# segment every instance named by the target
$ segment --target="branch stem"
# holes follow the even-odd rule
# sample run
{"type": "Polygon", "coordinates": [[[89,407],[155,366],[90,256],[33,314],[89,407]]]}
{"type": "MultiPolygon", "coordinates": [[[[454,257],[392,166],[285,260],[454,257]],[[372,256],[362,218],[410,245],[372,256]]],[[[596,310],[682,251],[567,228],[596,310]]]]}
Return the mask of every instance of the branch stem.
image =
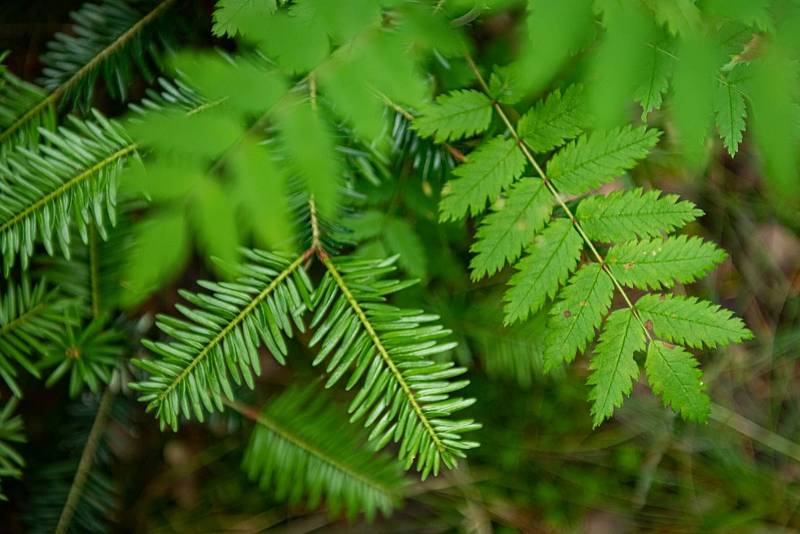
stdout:
{"type": "Polygon", "coordinates": [[[55,530],[56,534],[62,534],[66,532],[79,502],[82,490],[91,469],[93,461],[108,419],[113,399],[115,395],[109,384],[102,397],[100,404],[85,445],[65,503],[55,530]]]}

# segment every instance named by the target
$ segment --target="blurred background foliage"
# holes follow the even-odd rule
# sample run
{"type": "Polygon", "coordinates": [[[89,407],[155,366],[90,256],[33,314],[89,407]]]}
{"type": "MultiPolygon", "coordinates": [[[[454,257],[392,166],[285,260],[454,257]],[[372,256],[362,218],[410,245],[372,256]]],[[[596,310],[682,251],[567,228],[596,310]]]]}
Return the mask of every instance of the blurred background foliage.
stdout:
{"type": "MultiPolygon", "coordinates": [[[[568,0],[287,2],[247,0],[205,2],[108,0],[104,2],[5,2],[0,9],[0,47],[6,54],[0,98],[0,154],[24,168],[36,159],[8,154],[20,143],[34,151],[68,142],[85,161],[104,162],[101,179],[121,184],[88,213],[65,218],[48,248],[69,249],[69,261],[43,255],[30,227],[0,236],[9,279],[2,282],[3,326],[20,310],[50,302],[31,332],[22,332],[0,350],[0,472],[7,501],[0,503],[0,531],[52,531],[62,521],[65,503],[72,507],[70,529],[75,532],[414,531],[791,531],[800,528],[800,388],[797,363],[800,272],[797,79],[799,4],[791,0],[568,0]],[[624,185],[652,186],[692,201],[705,212],[692,229],[726,249],[730,257],[710,277],[692,287],[693,293],[736,311],[756,335],[752,341],[700,355],[713,410],[708,424],[683,423],[640,383],[613,419],[593,431],[587,403],[586,362],[545,375],[540,341],[547,326],[539,316],[511,327],[502,326],[501,290],[510,272],[476,283],[468,277],[472,223],[438,223],[439,196],[453,168],[475,144],[470,140],[441,145],[418,136],[409,120],[437,94],[475,84],[463,51],[473,54],[498,102],[529,105],[554,90],[580,81],[594,128],[643,121],[665,130],[666,138],[643,164],[618,180],[624,185]],[[132,371],[124,362],[141,353],[139,338],[151,334],[154,313],[172,311],[179,287],[197,288],[195,280],[229,276],[240,244],[298,252],[309,239],[303,219],[295,216],[299,189],[312,192],[338,248],[366,259],[397,255],[401,272],[422,282],[397,297],[399,303],[436,312],[459,341],[452,358],[470,368],[470,415],[484,424],[475,439],[482,443],[458,469],[422,482],[411,475],[403,482],[382,457],[369,466],[392,488],[371,509],[394,511],[367,524],[363,514],[347,520],[320,504],[293,497],[284,482],[260,491],[276,459],[245,456],[250,440],[280,440],[233,411],[182,427],[179,433],[162,433],[125,385],[132,371]],[[29,282],[19,264],[29,261],[48,286],[29,282]],[[85,368],[68,356],[74,347],[90,357],[85,368]],[[91,138],[79,141],[56,124],[91,138]],[[93,451],[88,466],[80,468],[88,446],[93,451]],[[117,224],[103,224],[112,206],[117,224]],[[75,494],[76,471],[84,477],[75,494]]],[[[242,401],[280,419],[308,393],[290,386],[316,382],[303,333],[288,368],[263,358],[264,373],[242,401]]],[[[347,394],[334,392],[329,402],[344,405],[347,394]]]]}

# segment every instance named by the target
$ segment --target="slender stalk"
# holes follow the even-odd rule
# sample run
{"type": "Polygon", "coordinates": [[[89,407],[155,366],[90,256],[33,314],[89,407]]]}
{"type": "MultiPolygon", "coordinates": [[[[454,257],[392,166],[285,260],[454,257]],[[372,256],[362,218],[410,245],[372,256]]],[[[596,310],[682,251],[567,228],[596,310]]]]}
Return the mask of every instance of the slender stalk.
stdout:
{"type": "Polygon", "coordinates": [[[711,415],[711,419],[730,428],[759,443],[787,457],[800,462],[800,444],[795,443],[780,435],[775,433],[732,411],[716,403],[712,403],[711,415]]]}
{"type": "MultiPolygon", "coordinates": [[[[93,463],[95,452],[105,429],[109,413],[115,394],[111,384],[108,384],[102,397],[89,436],[82,452],[80,461],[74,477],[57,525],[56,533],[62,533],[67,531],[93,463]]],[[[99,267],[99,259],[97,247],[97,233],[94,224],[89,224],[89,281],[91,296],[91,309],[93,318],[97,319],[100,314],[99,267]]],[[[112,376],[111,383],[115,381],[116,371],[112,376]]]]}
{"type": "Polygon", "coordinates": [[[85,445],[62,512],[55,530],[56,534],[62,534],[66,532],[80,499],[81,493],[88,476],[108,418],[114,395],[110,385],[104,393],[85,445]]]}
{"type": "Polygon", "coordinates": [[[98,317],[100,313],[100,300],[99,277],[99,262],[98,251],[97,232],[94,223],[89,225],[89,241],[88,245],[89,257],[89,279],[91,298],[91,311],[94,318],[98,317]]]}

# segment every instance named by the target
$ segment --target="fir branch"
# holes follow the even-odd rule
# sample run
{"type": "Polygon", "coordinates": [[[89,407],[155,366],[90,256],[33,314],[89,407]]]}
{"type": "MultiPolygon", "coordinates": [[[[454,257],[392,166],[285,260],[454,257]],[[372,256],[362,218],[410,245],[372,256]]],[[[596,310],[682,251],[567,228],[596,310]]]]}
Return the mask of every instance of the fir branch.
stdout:
{"type": "Polygon", "coordinates": [[[372,519],[378,510],[387,515],[397,502],[402,490],[402,478],[397,465],[388,457],[359,449],[367,440],[332,406],[330,397],[310,387],[299,388],[295,387],[280,394],[277,398],[270,400],[261,412],[237,402],[225,400],[225,404],[256,423],[241,467],[263,488],[275,493],[278,498],[297,503],[305,494],[309,507],[315,507],[323,497],[329,511],[333,516],[345,511],[351,519],[359,511],[363,511],[368,519],[372,519]]]}
{"type": "Polygon", "coordinates": [[[32,287],[27,277],[23,277],[20,285],[9,281],[4,295],[0,299],[0,376],[15,396],[19,397],[23,394],[16,381],[17,370],[15,363],[36,377],[40,376],[39,370],[31,359],[34,354],[46,354],[50,343],[57,339],[65,325],[65,321],[70,322],[70,316],[66,312],[73,303],[59,295],[57,291],[49,289],[45,283],[41,282],[32,287]]]}
{"type": "Polygon", "coordinates": [[[449,422],[445,417],[472,404],[474,399],[450,399],[448,394],[466,386],[467,381],[447,383],[441,380],[462,374],[466,370],[447,364],[436,364],[425,357],[452,349],[455,343],[437,344],[436,340],[450,333],[438,326],[421,326],[439,317],[422,315],[416,310],[402,310],[380,303],[385,296],[410,284],[392,280],[381,282],[376,278],[390,270],[392,261],[352,261],[341,264],[344,276],[324,251],[319,256],[330,278],[323,281],[318,290],[318,306],[312,326],[316,325],[336,302],[310,343],[324,342],[314,362],[318,364],[339,346],[327,368],[332,374],[326,385],[330,386],[352,366],[356,366],[346,388],[353,387],[366,372],[362,388],[351,405],[352,421],[368,415],[364,426],[376,425],[369,437],[381,448],[392,439],[401,441],[399,454],[408,469],[415,462],[424,479],[429,473],[438,474],[441,463],[450,468],[455,468],[457,457],[464,457],[463,451],[475,447],[476,443],[462,441],[460,434],[478,427],[470,420],[449,422]],[[337,292],[343,298],[337,301],[337,292]],[[379,358],[372,358],[375,351],[379,358]]]}
{"type": "Polygon", "coordinates": [[[16,256],[20,256],[23,269],[27,267],[38,234],[49,254],[53,254],[54,235],[64,256],[69,257],[71,223],[75,223],[84,241],[88,240],[87,225],[93,221],[101,234],[105,235],[103,221],[107,216],[114,223],[116,196],[116,178],[123,162],[137,150],[116,124],[95,113],[95,121],[86,123],[73,118],[70,122],[71,128],[62,127],[54,132],[41,131],[53,146],[42,146],[37,152],[21,146],[0,163],[0,197],[4,203],[0,207],[0,248],[3,254],[5,276],[7,276],[16,256]]]}
{"type": "Polygon", "coordinates": [[[239,277],[235,283],[201,282],[201,286],[211,291],[211,295],[181,291],[182,296],[196,306],[194,310],[179,304],[176,308],[191,322],[159,315],[157,326],[174,339],[168,343],[143,340],[146,347],[162,357],[163,361],[137,359],[132,363],[152,375],[149,379],[130,385],[142,394],[140,400],[148,403],[148,410],[155,410],[161,424],[177,429],[179,415],[189,418],[192,413],[202,422],[204,412],[222,408],[222,394],[232,399],[233,393],[227,377],[230,373],[237,384],[243,379],[252,387],[252,373],[260,374],[257,349],[261,344],[266,345],[277,360],[282,363],[287,351],[283,336],[291,336],[290,315],[295,324],[302,329],[299,315],[310,303],[311,284],[301,267],[307,256],[303,254],[291,261],[287,257],[255,250],[243,250],[249,262],[239,267],[239,277]]]}
{"type": "Polygon", "coordinates": [[[173,4],[176,0],[163,0],[147,13],[140,18],[125,31],[101,49],[85,64],[67,78],[53,87],[48,95],[44,97],[35,104],[23,112],[0,133],[0,144],[5,143],[16,132],[24,127],[44,110],[50,108],[54,108],[63,97],[78,84],[90,75],[109,58],[140,34],[142,30],[159,17],[173,4]]]}

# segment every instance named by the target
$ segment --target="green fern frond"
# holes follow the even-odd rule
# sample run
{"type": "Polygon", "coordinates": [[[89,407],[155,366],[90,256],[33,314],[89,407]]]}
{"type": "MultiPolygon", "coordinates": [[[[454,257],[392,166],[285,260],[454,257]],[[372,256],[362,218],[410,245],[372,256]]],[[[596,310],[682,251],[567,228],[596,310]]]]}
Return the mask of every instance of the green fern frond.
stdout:
{"type": "Polygon", "coordinates": [[[583,247],[583,242],[570,221],[562,218],[553,222],[538,236],[525,257],[516,266],[518,272],[511,277],[508,289],[505,294],[505,323],[510,324],[526,318],[540,309],[548,298],[552,298],[570,274],[577,266],[583,247]]]}
{"type": "Polygon", "coordinates": [[[541,100],[521,117],[517,125],[517,131],[520,136],[531,149],[536,152],[546,152],[562,145],[567,141],[581,134],[588,121],[588,112],[583,87],[579,85],[571,85],[564,90],[563,95],[558,88],[545,99],[541,100]]]}
{"type": "Polygon", "coordinates": [[[76,397],[86,388],[93,393],[100,393],[102,386],[111,383],[112,372],[124,351],[123,338],[122,334],[112,327],[108,327],[103,319],[95,319],[84,327],[76,327],[70,324],[64,327],[57,337],[50,345],[39,365],[43,369],[53,368],[46,381],[46,386],[51,387],[67,374],[69,374],[69,393],[71,397],[76,397]]]}
{"type": "Polygon", "coordinates": [[[461,220],[468,213],[473,216],[485,211],[487,201],[494,201],[502,191],[521,175],[525,167],[525,159],[518,149],[514,140],[509,138],[495,137],[480,146],[468,156],[467,162],[457,167],[452,173],[459,178],[447,182],[449,189],[445,192],[440,204],[440,221],[461,220]]]}
{"type": "Polygon", "coordinates": [[[570,363],[579,351],[583,351],[587,343],[594,338],[596,330],[600,325],[611,304],[614,288],[612,281],[599,264],[593,263],[582,267],[573,275],[568,284],[559,294],[559,299],[550,311],[549,330],[545,360],[546,369],[553,369],[565,362],[570,363]]]}
{"type": "Polygon", "coordinates": [[[640,372],[639,367],[634,358],[635,354],[645,350],[645,333],[631,309],[620,309],[610,314],[606,321],[590,361],[591,372],[587,381],[591,388],[588,399],[592,402],[591,410],[594,428],[598,426],[613,414],[614,409],[621,405],[625,396],[629,395],[640,372]]]}
{"type": "Polygon", "coordinates": [[[135,148],[118,126],[95,113],[95,121],[69,120],[70,127],[61,127],[53,132],[40,130],[49,143],[35,151],[21,146],[0,163],[0,250],[3,256],[4,272],[7,277],[16,256],[20,256],[23,269],[27,268],[29,259],[34,251],[34,245],[40,238],[49,255],[54,253],[54,240],[65,257],[69,257],[69,247],[73,223],[85,243],[88,239],[88,225],[93,222],[101,236],[105,236],[104,222],[106,218],[113,224],[115,220],[116,178],[126,159],[134,153],[135,148]]]}
{"type": "Polygon", "coordinates": [[[646,239],[638,241],[632,241],[612,246],[609,250],[606,258],[608,266],[613,274],[621,284],[642,289],[655,289],[672,287],[676,283],[690,283],[703,276],[726,258],[726,253],[712,243],[704,241],[698,237],[688,237],[684,235],[665,238],[646,239]]]}
{"type": "Polygon", "coordinates": [[[440,143],[450,140],[456,140],[483,132],[488,128],[492,117],[492,103],[484,93],[472,90],[458,90],[437,97],[435,104],[430,104],[420,111],[420,116],[415,119],[414,126],[422,137],[434,137],[435,142],[440,143]]]}
{"type": "Polygon", "coordinates": [[[689,201],[681,201],[677,195],[662,195],[658,190],[645,191],[638,188],[627,191],[618,191],[605,195],[596,195],[583,200],[578,207],[576,215],[584,230],[591,239],[603,242],[617,242],[631,240],[641,237],[656,237],[680,228],[704,213],[689,201]]]}
{"type": "Polygon", "coordinates": [[[23,432],[23,425],[22,418],[18,415],[13,415],[15,409],[18,403],[17,399],[13,398],[7,401],[0,411],[0,502],[8,500],[2,490],[2,478],[18,478],[22,475],[21,470],[25,465],[23,457],[15,450],[15,444],[24,443],[25,439],[23,432]]]}
{"type": "MultiPolygon", "coordinates": [[[[443,219],[458,218],[471,209],[474,216],[482,211],[487,198],[493,200],[508,188],[478,229],[472,251],[479,253],[473,260],[473,278],[496,272],[508,261],[515,261],[524,240],[534,240],[527,255],[517,262],[504,297],[506,325],[525,319],[561,291],[552,309],[543,350],[546,370],[571,360],[591,342],[613,303],[615,288],[627,308],[626,315],[615,311],[601,330],[597,356],[593,358],[591,379],[594,422],[596,426],[611,415],[631,388],[632,379],[638,372],[632,355],[643,348],[644,340],[652,341],[653,319],[642,320],[624,286],[647,290],[695,281],[724,259],[726,254],[714,245],[696,237],[665,237],[702,214],[691,202],[679,201],[677,196],[637,190],[600,195],[589,192],[631,168],[657,144],[661,133],[643,126],[602,130],[582,135],[551,157],[544,172],[532,153],[537,140],[524,138],[536,116],[552,104],[542,101],[515,126],[503,106],[493,106],[511,136],[517,150],[538,174],[542,184],[538,188],[527,178],[512,186],[519,175],[492,176],[489,182],[481,181],[478,173],[468,173],[471,183],[460,177],[450,183],[458,193],[480,191],[479,187],[493,187],[464,202],[452,201],[445,190],[440,205],[443,219]],[[583,249],[588,247],[587,262],[566,287],[562,287],[581,259],[583,249]],[[547,221],[553,205],[557,203],[566,216],[547,221]],[[575,209],[565,196],[588,194],[575,209]],[[595,242],[610,243],[610,248],[603,254],[595,242]],[[539,197],[545,190],[551,198],[546,202],[539,197]],[[638,331],[631,331],[633,318],[638,331]]],[[[701,404],[710,402],[699,387],[694,395],[678,395],[674,389],[689,372],[684,369],[677,378],[665,375],[672,360],[697,372],[691,356],[682,349],[651,349],[654,390],[688,418],[705,418],[701,404]]],[[[709,336],[708,345],[746,339],[746,329],[723,311],[705,307],[698,312],[716,316],[704,320],[722,330],[733,328],[727,337],[720,330],[709,336]]],[[[663,337],[698,346],[703,333],[684,333],[682,338],[662,324],[663,337]]],[[[578,127],[570,122],[549,132],[554,143],[577,134],[578,127]]],[[[484,167],[504,170],[500,164],[509,156],[502,150],[495,154],[482,154],[484,167]]],[[[469,56],[468,63],[485,93],[493,91],[469,56]]],[[[495,143],[506,151],[513,146],[498,136],[484,144],[495,143]]],[[[559,100],[551,96],[553,107],[559,100]]]]}
{"type": "Polygon", "coordinates": [[[569,144],[550,159],[547,165],[547,175],[560,192],[570,194],[582,194],[608,182],[632,167],[640,160],[646,157],[659,140],[660,132],[655,129],[649,129],[644,126],[636,127],[627,126],[610,130],[596,131],[588,135],[584,135],[569,144]]]}
{"type": "Polygon", "coordinates": [[[526,244],[531,243],[536,235],[540,232],[550,218],[554,202],[550,193],[542,180],[530,177],[526,177],[513,184],[505,199],[499,200],[494,207],[493,212],[484,218],[476,233],[475,241],[470,250],[475,254],[470,263],[473,281],[487,275],[492,275],[504,267],[507,262],[513,262],[518,258],[526,244]]]}
{"type": "Polygon", "coordinates": [[[32,287],[28,279],[24,276],[20,284],[16,284],[12,281],[7,282],[4,295],[0,295],[0,376],[15,396],[19,397],[22,393],[16,381],[18,365],[36,377],[41,376],[35,364],[31,359],[34,354],[42,355],[46,353],[50,343],[57,339],[69,318],[66,312],[72,303],[60,297],[55,290],[48,289],[45,283],[41,282],[32,287]]]}
{"type": "Polygon", "coordinates": [[[51,92],[50,100],[63,98],[79,107],[87,107],[91,101],[96,79],[102,74],[110,97],[124,101],[134,78],[131,66],[134,62],[146,79],[153,79],[153,65],[158,65],[163,40],[168,33],[166,25],[153,26],[175,0],[144,2],[148,10],[140,12],[141,3],[134,4],[121,0],[103,0],[99,3],[86,2],[70,15],[74,23],[69,34],[57,33],[47,45],[47,50],[41,57],[44,66],[41,78],[41,85],[51,92]]]}
{"type": "Polygon", "coordinates": [[[279,362],[284,363],[287,349],[284,337],[292,337],[292,322],[303,332],[302,312],[311,307],[311,283],[302,267],[303,255],[293,259],[286,256],[255,250],[242,250],[247,261],[238,267],[239,276],[235,282],[199,282],[209,293],[192,293],[182,290],[181,295],[192,304],[194,309],[181,304],[175,306],[185,319],[161,315],[157,319],[158,328],[173,339],[166,342],[142,341],[160,359],[137,359],[132,362],[151,376],[130,386],[141,394],[139,399],[147,404],[148,411],[154,410],[161,425],[177,430],[179,417],[204,419],[204,413],[222,409],[222,396],[234,398],[230,378],[237,386],[243,381],[253,388],[253,374],[261,374],[257,348],[264,345],[279,362]]]}
{"type": "Polygon", "coordinates": [[[698,367],[698,362],[693,356],[682,348],[659,341],[653,341],[649,343],[645,365],[648,381],[654,393],[661,395],[665,403],[681,414],[684,419],[696,421],[705,421],[710,411],[710,400],[704,392],[705,386],[702,380],[702,373],[698,367]]]}
{"type": "Polygon", "coordinates": [[[242,467],[251,480],[258,482],[259,486],[292,505],[300,503],[304,498],[308,508],[316,508],[323,500],[331,516],[345,513],[352,519],[361,511],[370,521],[378,510],[387,517],[398,501],[402,491],[403,483],[400,467],[386,455],[373,453],[365,448],[366,437],[358,427],[349,424],[328,396],[311,387],[289,389],[268,403],[260,414],[253,414],[256,423],[244,456],[242,467]]]}
{"type": "Polygon", "coordinates": [[[391,441],[400,442],[399,455],[407,470],[415,463],[423,478],[438,473],[442,465],[453,469],[457,458],[464,457],[464,451],[477,446],[474,442],[463,441],[461,434],[479,427],[471,420],[451,420],[450,415],[471,405],[475,399],[450,398],[450,394],[468,385],[468,380],[451,382],[447,379],[463,374],[465,368],[453,367],[452,362],[438,363],[430,358],[454,348],[454,342],[440,342],[451,333],[436,323],[438,316],[425,314],[418,310],[401,309],[384,303],[385,297],[414,283],[382,278],[393,270],[394,258],[381,261],[343,259],[334,264],[330,258],[322,257],[327,271],[315,294],[315,314],[311,324],[316,331],[309,345],[321,344],[313,364],[318,365],[328,359],[326,370],[330,375],[325,387],[329,387],[350,373],[346,389],[361,386],[349,409],[352,422],[365,418],[364,426],[373,427],[369,439],[378,450],[391,441]]]}
{"type": "Polygon", "coordinates": [[[0,79],[0,155],[4,155],[18,145],[35,146],[39,138],[39,127],[49,130],[55,129],[56,123],[55,108],[51,105],[35,106],[46,97],[46,93],[40,88],[19,78],[7,70],[3,69],[0,79]],[[32,109],[37,109],[30,116],[24,126],[12,128],[17,118],[32,109]]]}
{"type": "Polygon", "coordinates": [[[636,303],[636,307],[642,319],[649,322],[656,337],[671,342],[695,348],[707,346],[712,348],[740,342],[751,338],[752,334],[738,317],[733,316],[732,312],[712,303],[692,297],[648,294],[641,297],[636,303]]]}

